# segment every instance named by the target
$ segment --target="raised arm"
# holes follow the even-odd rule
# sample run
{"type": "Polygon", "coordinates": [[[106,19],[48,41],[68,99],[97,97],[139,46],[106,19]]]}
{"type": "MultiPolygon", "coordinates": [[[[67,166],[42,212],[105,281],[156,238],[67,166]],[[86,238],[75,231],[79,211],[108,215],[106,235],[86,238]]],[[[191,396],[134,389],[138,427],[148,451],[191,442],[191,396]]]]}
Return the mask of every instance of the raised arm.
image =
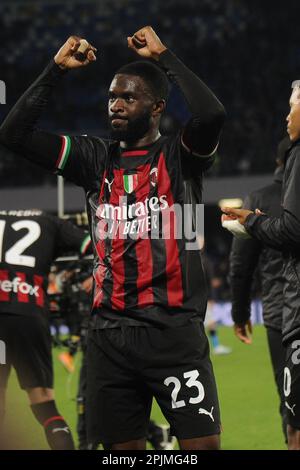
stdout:
{"type": "MultiPolygon", "coordinates": [[[[66,136],[61,136],[45,132],[37,128],[38,121],[49,100],[53,90],[68,69],[82,67],[87,65],[95,60],[95,48],[88,46],[87,57],[82,61],[76,59],[76,54],[81,44],[80,38],[73,36],[69,38],[43,72],[38,78],[21,97],[11,110],[2,124],[0,128],[0,142],[9,149],[43,167],[50,170],[56,170],[62,173],[66,162],[66,158],[72,153],[81,153],[80,148],[80,138],[76,138],[72,139],[66,136]]],[[[69,178],[80,184],[80,182],[75,174],[69,178]]],[[[89,146],[88,141],[84,145],[89,146]]],[[[78,177],[80,163],[78,166],[78,177]]]]}
{"type": "Polygon", "coordinates": [[[182,141],[184,146],[192,153],[202,156],[211,155],[217,148],[221,131],[225,118],[225,111],[224,107],[208,87],[191,71],[163,44],[150,26],[141,29],[132,36],[128,38],[128,46],[137,52],[140,56],[157,60],[164,69],[171,80],[175,82],[181,90],[186,100],[192,116],[190,120],[183,130],[182,141]]]}

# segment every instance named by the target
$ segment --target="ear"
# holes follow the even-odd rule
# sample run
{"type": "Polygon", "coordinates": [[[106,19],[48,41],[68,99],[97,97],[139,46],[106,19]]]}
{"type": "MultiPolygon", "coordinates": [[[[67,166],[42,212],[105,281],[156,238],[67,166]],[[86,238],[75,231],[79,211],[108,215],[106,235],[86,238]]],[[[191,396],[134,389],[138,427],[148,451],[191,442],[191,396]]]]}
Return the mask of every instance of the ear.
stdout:
{"type": "Polygon", "coordinates": [[[161,115],[164,111],[166,107],[166,101],[164,100],[159,100],[153,104],[152,116],[154,116],[161,115]]]}

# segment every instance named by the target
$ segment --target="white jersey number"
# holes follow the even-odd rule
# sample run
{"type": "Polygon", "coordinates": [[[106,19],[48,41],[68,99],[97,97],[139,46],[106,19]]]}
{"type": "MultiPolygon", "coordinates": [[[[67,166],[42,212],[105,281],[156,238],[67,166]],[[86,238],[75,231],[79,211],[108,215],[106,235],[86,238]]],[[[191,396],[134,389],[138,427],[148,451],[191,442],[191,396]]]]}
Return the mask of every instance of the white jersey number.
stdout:
{"type": "MultiPolygon", "coordinates": [[[[187,380],[185,385],[190,388],[195,387],[198,392],[197,396],[189,399],[189,403],[194,404],[200,403],[204,399],[205,393],[202,383],[198,380],[199,374],[198,370],[193,370],[183,374],[183,377],[187,380]]],[[[171,384],[175,385],[171,394],[172,404],[172,408],[180,408],[186,406],[186,401],[182,400],[177,401],[177,397],[182,385],[179,379],[174,376],[170,376],[164,380],[164,384],[168,387],[171,384]]]]}
{"type": "MultiPolygon", "coordinates": [[[[6,263],[11,264],[31,267],[35,267],[36,259],[34,256],[23,255],[24,251],[35,242],[39,238],[41,234],[41,230],[40,226],[37,222],[28,220],[21,220],[13,223],[11,226],[12,230],[18,231],[22,229],[26,229],[29,232],[25,235],[6,251],[4,258],[6,263]]],[[[0,263],[2,260],[2,256],[3,240],[6,221],[0,219],[0,263]]]]}

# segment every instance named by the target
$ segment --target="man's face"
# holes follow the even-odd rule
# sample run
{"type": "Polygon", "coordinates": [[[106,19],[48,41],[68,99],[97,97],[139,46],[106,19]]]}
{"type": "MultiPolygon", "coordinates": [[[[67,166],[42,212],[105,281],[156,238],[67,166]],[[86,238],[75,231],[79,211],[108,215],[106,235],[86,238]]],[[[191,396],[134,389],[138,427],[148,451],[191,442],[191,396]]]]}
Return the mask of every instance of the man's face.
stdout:
{"type": "Polygon", "coordinates": [[[117,74],[114,78],[109,89],[108,114],[111,131],[111,135],[114,140],[129,142],[135,142],[146,134],[153,125],[152,113],[155,102],[142,78],[141,77],[121,74],[117,74]]]}
{"type": "Polygon", "coordinates": [[[290,99],[290,111],[287,117],[287,123],[288,121],[287,130],[291,141],[295,141],[300,138],[300,90],[299,86],[294,86],[290,99]]]}

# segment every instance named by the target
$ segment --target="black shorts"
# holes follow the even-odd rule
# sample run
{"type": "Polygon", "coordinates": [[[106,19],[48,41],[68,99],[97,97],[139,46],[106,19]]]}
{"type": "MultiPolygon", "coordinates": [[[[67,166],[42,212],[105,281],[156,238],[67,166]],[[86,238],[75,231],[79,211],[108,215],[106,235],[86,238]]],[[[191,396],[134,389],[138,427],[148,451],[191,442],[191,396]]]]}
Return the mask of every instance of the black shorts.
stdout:
{"type": "Polygon", "coordinates": [[[284,386],[285,406],[287,410],[287,421],[294,429],[300,430],[300,339],[296,339],[287,345],[286,352],[286,363],[284,371],[284,386]]]}
{"type": "Polygon", "coordinates": [[[53,374],[51,350],[51,336],[48,322],[45,317],[8,314],[0,312],[0,339],[6,344],[6,365],[0,365],[0,387],[6,388],[10,372],[12,366],[15,368],[20,386],[23,389],[39,387],[49,388],[53,388],[53,374]]]}
{"type": "Polygon", "coordinates": [[[152,402],[154,396],[171,427],[171,434],[180,439],[196,438],[220,433],[220,417],[216,386],[211,363],[209,357],[209,347],[203,326],[197,323],[191,323],[186,327],[161,329],[129,326],[120,328],[90,330],[88,338],[87,361],[87,408],[88,442],[119,443],[146,437],[152,402]]]}

